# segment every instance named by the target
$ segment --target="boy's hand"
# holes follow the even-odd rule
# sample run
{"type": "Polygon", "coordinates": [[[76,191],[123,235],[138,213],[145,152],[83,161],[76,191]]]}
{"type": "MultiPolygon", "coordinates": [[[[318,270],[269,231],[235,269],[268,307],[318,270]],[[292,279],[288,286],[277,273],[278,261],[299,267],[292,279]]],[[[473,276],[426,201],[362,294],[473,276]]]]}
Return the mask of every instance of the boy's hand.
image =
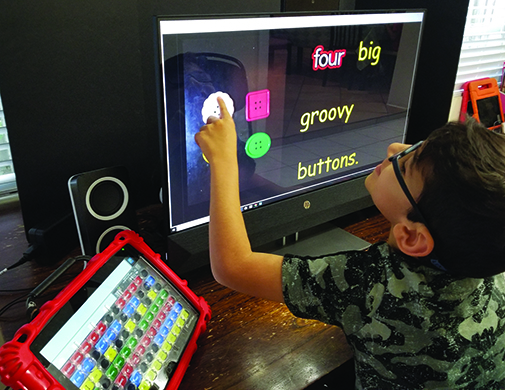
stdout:
{"type": "Polygon", "coordinates": [[[218,96],[217,100],[221,111],[221,119],[214,117],[209,117],[206,125],[202,126],[199,132],[195,134],[195,140],[201,149],[203,153],[211,165],[218,161],[224,161],[231,164],[237,160],[237,143],[235,125],[233,119],[229,113],[222,98],[218,96]]]}

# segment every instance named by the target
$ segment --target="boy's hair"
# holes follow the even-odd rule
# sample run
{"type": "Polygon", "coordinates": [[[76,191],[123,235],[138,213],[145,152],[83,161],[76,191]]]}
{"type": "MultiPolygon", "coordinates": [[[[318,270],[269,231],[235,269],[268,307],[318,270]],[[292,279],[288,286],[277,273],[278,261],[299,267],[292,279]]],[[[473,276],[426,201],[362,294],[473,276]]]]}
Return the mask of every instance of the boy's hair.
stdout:
{"type": "MultiPolygon", "coordinates": [[[[485,277],[505,272],[505,135],[494,133],[472,119],[464,123],[450,123],[430,134],[414,161],[415,165],[421,170],[424,180],[423,190],[418,202],[419,207],[425,218],[435,243],[434,255],[449,272],[470,277],[485,277]]],[[[410,212],[409,219],[418,220],[414,212],[410,212]]]]}

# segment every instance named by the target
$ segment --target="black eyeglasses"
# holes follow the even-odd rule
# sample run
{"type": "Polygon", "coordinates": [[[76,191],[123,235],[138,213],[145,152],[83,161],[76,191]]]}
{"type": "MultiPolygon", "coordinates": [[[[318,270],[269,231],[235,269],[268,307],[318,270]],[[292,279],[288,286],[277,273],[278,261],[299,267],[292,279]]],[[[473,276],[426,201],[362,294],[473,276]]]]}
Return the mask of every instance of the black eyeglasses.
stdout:
{"type": "Polygon", "coordinates": [[[415,200],[409,190],[406,184],[401,171],[399,163],[399,160],[420,147],[424,141],[420,141],[415,144],[402,151],[391,156],[387,159],[392,163],[396,177],[402,189],[410,203],[414,211],[418,216],[421,222],[426,226],[427,226],[426,220],[423,216],[415,200]]]}
{"type": "MultiPolygon", "coordinates": [[[[399,163],[399,160],[417,149],[422,145],[424,141],[420,141],[415,144],[409,147],[404,150],[389,157],[388,160],[392,163],[395,175],[403,191],[410,203],[414,211],[417,215],[421,223],[422,223],[429,229],[428,225],[415,200],[409,190],[407,186],[403,177],[399,163]]],[[[435,254],[432,253],[430,260],[433,265],[442,270],[447,271],[433,255],[435,254]]]]}

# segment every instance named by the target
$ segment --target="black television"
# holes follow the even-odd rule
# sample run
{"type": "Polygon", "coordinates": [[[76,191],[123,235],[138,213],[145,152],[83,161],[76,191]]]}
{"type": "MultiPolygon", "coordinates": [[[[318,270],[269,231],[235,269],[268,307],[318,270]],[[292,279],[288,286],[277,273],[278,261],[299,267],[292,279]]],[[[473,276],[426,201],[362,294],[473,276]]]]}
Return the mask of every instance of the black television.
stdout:
{"type": "Polygon", "coordinates": [[[161,142],[164,174],[162,196],[167,219],[168,263],[176,272],[184,273],[208,263],[209,165],[193,138],[210,114],[217,115],[217,95],[223,96],[236,123],[242,209],[252,246],[256,248],[278,239],[306,230],[372,205],[363,180],[384,159],[388,144],[405,141],[425,13],[421,10],[399,10],[395,11],[257,14],[196,17],[156,17],[157,64],[161,142]]]}

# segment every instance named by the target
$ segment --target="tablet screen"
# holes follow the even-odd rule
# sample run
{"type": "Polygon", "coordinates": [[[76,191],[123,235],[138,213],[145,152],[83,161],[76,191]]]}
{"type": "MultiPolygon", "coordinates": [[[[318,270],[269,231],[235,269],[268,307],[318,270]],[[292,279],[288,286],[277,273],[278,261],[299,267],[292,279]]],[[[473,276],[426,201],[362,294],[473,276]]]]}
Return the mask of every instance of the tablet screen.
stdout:
{"type": "Polygon", "coordinates": [[[73,296],[46,325],[31,346],[33,352],[57,380],[68,389],[80,388],[89,390],[100,389],[128,390],[165,388],[190,338],[198,320],[199,312],[168,279],[157,270],[138,252],[130,246],[125,246],[100,268],[78,293],[73,296]]]}

